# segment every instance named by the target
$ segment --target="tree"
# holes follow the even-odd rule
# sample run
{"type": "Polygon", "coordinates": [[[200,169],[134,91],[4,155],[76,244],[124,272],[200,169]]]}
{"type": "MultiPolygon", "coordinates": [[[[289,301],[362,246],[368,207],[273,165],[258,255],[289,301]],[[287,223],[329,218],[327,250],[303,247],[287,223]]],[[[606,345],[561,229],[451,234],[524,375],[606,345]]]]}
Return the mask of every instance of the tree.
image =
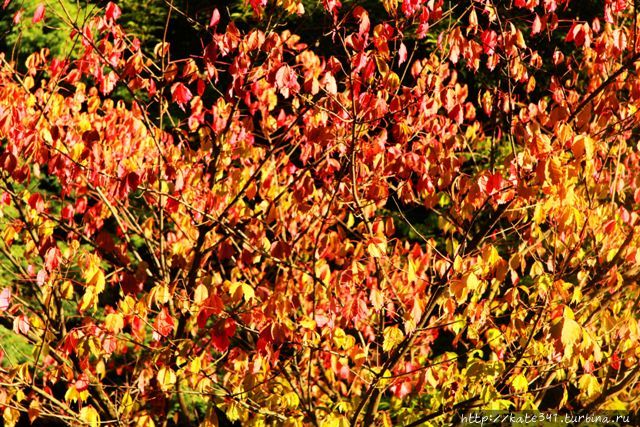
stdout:
{"type": "Polygon", "coordinates": [[[0,176],[3,284],[0,288],[0,321],[15,346],[2,346],[0,404],[6,425],[15,425],[20,418],[132,425],[176,424],[395,425],[445,424],[472,408],[520,410],[637,410],[638,246],[639,163],[634,141],[638,126],[638,61],[636,5],[623,0],[596,2],[588,19],[569,0],[459,1],[386,0],[367,9],[352,2],[324,1],[320,49],[293,31],[304,19],[305,2],[249,2],[254,25],[238,25],[221,8],[213,10],[208,22],[190,21],[202,35],[202,55],[172,58],[169,37],[147,51],[119,25],[121,7],[109,2],[84,23],[42,2],[28,19],[36,24],[55,16],[71,29],[78,56],[58,58],[42,48],[18,64],[0,56],[0,176]]]}

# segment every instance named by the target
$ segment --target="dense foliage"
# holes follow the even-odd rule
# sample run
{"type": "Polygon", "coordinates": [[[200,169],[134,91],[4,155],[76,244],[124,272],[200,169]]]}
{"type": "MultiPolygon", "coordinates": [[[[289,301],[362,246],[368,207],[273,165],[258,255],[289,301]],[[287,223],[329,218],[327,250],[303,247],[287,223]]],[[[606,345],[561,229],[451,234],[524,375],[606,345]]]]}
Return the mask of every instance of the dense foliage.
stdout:
{"type": "Polygon", "coordinates": [[[638,410],[638,336],[640,168],[638,137],[640,90],[640,51],[635,3],[624,0],[577,2],[566,0],[463,1],[411,0],[358,3],[250,0],[246,5],[188,10],[179,1],[154,10],[137,30],[122,16],[130,2],[82,5],[64,0],[34,3],[29,11],[15,1],[4,1],[10,34],[35,34],[49,24],[68,29],[69,38],[59,51],[42,44],[23,61],[8,50],[0,53],[0,410],[8,427],[20,420],[117,425],[221,425],[238,420],[242,425],[443,425],[470,408],[521,410],[638,410]],[[169,22],[177,16],[193,30],[188,44],[169,22]]]}

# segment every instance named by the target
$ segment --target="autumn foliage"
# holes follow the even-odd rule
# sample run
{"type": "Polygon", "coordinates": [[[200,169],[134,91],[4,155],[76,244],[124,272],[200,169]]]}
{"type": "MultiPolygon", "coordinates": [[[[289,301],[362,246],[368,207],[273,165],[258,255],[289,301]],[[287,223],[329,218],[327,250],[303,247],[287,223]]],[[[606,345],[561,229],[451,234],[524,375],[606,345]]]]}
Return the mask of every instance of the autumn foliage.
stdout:
{"type": "MultiPolygon", "coordinates": [[[[110,2],[82,21],[63,13],[75,51],[66,57],[51,57],[46,47],[20,62],[0,52],[0,325],[0,408],[7,426],[19,420],[148,426],[168,424],[329,426],[446,424],[471,408],[518,410],[638,410],[640,368],[638,347],[640,234],[636,234],[640,201],[640,76],[640,28],[634,2],[547,0],[494,1],[384,0],[380,3],[324,0],[318,42],[296,34],[293,22],[305,21],[305,5],[295,0],[249,1],[252,25],[236,24],[222,8],[211,11],[205,23],[194,20],[202,34],[200,55],[174,58],[170,39],[147,49],[119,23],[120,7],[110,2]],[[15,355],[18,342],[28,354],[15,355]]],[[[44,1],[28,19],[45,22],[52,11],[44,1]]]]}

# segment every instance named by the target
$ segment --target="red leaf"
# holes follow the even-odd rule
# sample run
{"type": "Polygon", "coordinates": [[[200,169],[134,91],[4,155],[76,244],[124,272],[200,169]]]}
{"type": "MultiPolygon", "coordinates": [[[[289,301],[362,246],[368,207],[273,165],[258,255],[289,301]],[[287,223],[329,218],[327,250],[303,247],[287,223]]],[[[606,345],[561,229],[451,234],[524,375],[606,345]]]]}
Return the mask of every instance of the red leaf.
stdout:
{"type": "Polygon", "coordinates": [[[112,2],[109,2],[106,7],[105,12],[105,17],[109,20],[114,21],[118,19],[121,15],[121,10],[117,5],[112,2]]]}
{"type": "Polygon", "coordinates": [[[478,183],[480,190],[490,196],[495,194],[500,193],[504,186],[504,180],[502,176],[498,173],[491,173],[493,174],[483,176],[478,179],[478,183]]]}
{"type": "Polygon", "coordinates": [[[102,347],[104,351],[108,354],[110,354],[114,352],[117,348],[117,342],[114,336],[108,336],[104,339],[102,347]]]}
{"type": "Polygon", "coordinates": [[[536,15],[533,22],[531,31],[531,35],[534,35],[540,33],[542,29],[542,23],[540,18],[536,13],[536,15]]]}
{"type": "Polygon", "coordinates": [[[486,188],[487,192],[491,195],[497,193],[502,189],[503,185],[503,180],[502,176],[498,173],[493,173],[489,178],[487,182],[487,186],[486,188]]]}
{"type": "Polygon", "coordinates": [[[36,279],[36,284],[37,282],[38,286],[43,286],[45,283],[49,275],[45,269],[40,269],[38,272],[36,279]]]}
{"type": "Polygon", "coordinates": [[[429,19],[430,15],[429,10],[425,7],[424,6],[420,15],[419,20],[420,23],[418,27],[417,35],[419,39],[420,39],[424,38],[429,30],[429,19]]]}
{"type": "Polygon", "coordinates": [[[35,210],[36,212],[40,213],[44,210],[45,206],[45,203],[43,198],[39,193],[35,193],[30,196],[28,202],[31,208],[35,210]]]}
{"type": "Polygon", "coordinates": [[[22,18],[22,16],[24,13],[24,9],[21,8],[14,14],[13,19],[13,23],[17,25],[18,24],[19,24],[22,18]]]}
{"type": "Polygon", "coordinates": [[[362,7],[358,6],[354,9],[353,16],[360,21],[358,35],[362,36],[362,35],[370,30],[370,21],[368,13],[362,7]]]}
{"type": "Polygon", "coordinates": [[[77,214],[83,214],[87,210],[88,202],[87,198],[86,197],[82,197],[78,199],[77,198],[75,205],[75,210],[77,214]]]}
{"type": "Polygon", "coordinates": [[[398,52],[398,65],[400,65],[407,61],[407,51],[406,47],[404,43],[401,43],[398,52]]]}
{"type": "Polygon", "coordinates": [[[5,0],[2,7],[4,9],[6,9],[9,4],[11,0],[5,0]]]}
{"type": "Polygon", "coordinates": [[[276,73],[275,79],[276,85],[280,90],[280,92],[285,99],[289,97],[292,92],[297,92],[300,88],[300,87],[297,81],[297,76],[294,70],[292,70],[290,66],[286,64],[279,68],[279,69],[276,73]]]}
{"type": "Polygon", "coordinates": [[[234,320],[228,318],[223,321],[219,321],[213,328],[212,342],[214,346],[218,351],[223,352],[227,350],[230,344],[230,338],[235,334],[236,330],[236,324],[234,320]]]}
{"type": "Polygon", "coordinates": [[[249,4],[250,4],[254,12],[257,16],[261,16],[262,12],[262,9],[267,5],[267,1],[265,0],[249,0],[249,4]]]}
{"type": "Polygon", "coordinates": [[[181,105],[189,102],[192,97],[192,94],[188,88],[183,84],[178,82],[173,85],[171,89],[172,98],[174,102],[176,102],[181,105]]]}
{"type": "Polygon", "coordinates": [[[78,378],[75,383],[75,387],[78,392],[80,392],[88,389],[89,383],[86,374],[81,374],[78,378]]]}
{"type": "Polygon", "coordinates": [[[215,8],[212,13],[212,14],[209,25],[210,28],[216,26],[220,20],[220,14],[217,8],[215,8]]]}
{"type": "Polygon", "coordinates": [[[74,208],[72,205],[68,204],[61,209],[61,217],[66,220],[68,221],[73,219],[74,213],[74,208]]]}
{"type": "Polygon", "coordinates": [[[0,294],[0,312],[5,311],[9,308],[10,304],[11,295],[11,291],[10,288],[4,288],[0,294]]]}
{"type": "Polygon", "coordinates": [[[59,266],[60,262],[61,254],[60,250],[56,247],[51,247],[53,248],[48,249],[44,257],[45,261],[45,265],[48,271],[53,271],[59,266]]]}
{"type": "Polygon", "coordinates": [[[154,328],[157,333],[164,337],[166,337],[173,332],[174,324],[174,320],[169,314],[166,308],[163,308],[156,318],[154,324],[154,328]]]}
{"type": "Polygon", "coordinates": [[[37,7],[35,11],[32,19],[32,23],[37,23],[43,20],[45,13],[45,5],[41,2],[37,7]]]}
{"type": "Polygon", "coordinates": [[[495,53],[495,48],[497,44],[497,33],[492,30],[486,30],[482,33],[481,38],[483,49],[485,54],[491,54],[495,53]]]}
{"type": "Polygon", "coordinates": [[[401,6],[403,12],[407,17],[411,16],[417,12],[420,6],[421,1],[417,0],[403,0],[402,4],[402,8],[401,6]]]}
{"type": "Polygon", "coordinates": [[[132,190],[136,190],[140,182],[140,177],[137,173],[133,172],[130,172],[127,176],[127,186],[132,190]]]}
{"type": "Polygon", "coordinates": [[[13,330],[16,333],[20,333],[24,335],[25,335],[29,332],[30,326],[28,318],[24,315],[19,315],[21,316],[18,316],[14,319],[13,330]]]}
{"type": "Polygon", "coordinates": [[[621,362],[617,351],[615,352],[614,352],[611,358],[611,368],[615,370],[619,370],[621,366],[621,362]]]}
{"type": "Polygon", "coordinates": [[[15,169],[17,165],[17,160],[15,156],[13,154],[9,153],[4,153],[0,158],[0,167],[4,169],[8,174],[12,174],[15,169]]]}

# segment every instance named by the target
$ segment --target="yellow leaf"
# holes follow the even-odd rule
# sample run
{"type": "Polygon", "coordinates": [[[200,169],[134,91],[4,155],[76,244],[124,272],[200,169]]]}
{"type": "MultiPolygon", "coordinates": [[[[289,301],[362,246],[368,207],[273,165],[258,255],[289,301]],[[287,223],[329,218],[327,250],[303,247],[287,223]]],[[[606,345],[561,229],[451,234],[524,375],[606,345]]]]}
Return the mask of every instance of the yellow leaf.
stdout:
{"type": "Polygon", "coordinates": [[[101,341],[97,338],[97,337],[93,336],[88,339],[88,344],[90,353],[94,356],[98,356],[102,354],[102,349],[103,349],[101,341]]]}
{"type": "Polygon", "coordinates": [[[480,282],[475,274],[472,272],[467,275],[465,283],[468,290],[477,290],[480,283],[480,282]]]}
{"type": "Polygon", "coordinates": [[[320,426],[323,427],[349,427],[349,419],[344,415],[337,415],[331,414],[321,421],[320,426]]]}
{"type": "Polygon", "coordinates": [[[86,288],[80,304],[79,309],[81,312],[93,307],[97,304],[97,295],[93,286],[90,286],[86,288]]]}
{"type": "Polygon", "coordinates": [[[230,421],[235,422],[233,421],[238,421],[240,418],[240,409],[236,403],[231,403],[225,412],[230,421]]]}
{"type": "Polygon", "coordinates": [[[158,306],[161,306],[165,304],[170,300],[171,296],[170,292],[168,287],[163,285],[158,285],[152,289],[151,294],[153,295],[153,299],[158,306]]]}
{"type": "Polygon", "coordinates": [[[238,300],[242,298],[246,301],[250,300],[255,297],[255,292],[253,288],[249,285],[243,282],[235,282],[230,284],[230,292],[234,298],[234,299],[238,300]]]}
{"type": "Polygon", "coordinates": [[[64,398],[66,402],[77,402],[78,398],[78,393],[76,388],[72,385],[71,387],[70,385],[66,392],[64,398]]]}
{"type": "Polygon", "coordinates": [[[200,357],[194,357],[190,363],[189,367],[189,371],[193,374],[198,374],[202,369],[202,361],[200,357]]]}
{"type": "Polygon", "coordinates": [[[339,347],[345,350],[349,349],[355,345],[355,339],[352,335],[347,335],[344,330],[340,328],[335,328],[333,339],[335,344],[339,347]]]}
{"type": "Polygon", "coordinates": [[[293,409],[299,406],[300,401],[296,393],[294,392],[289,392],[285,394],[284,394],[281,399],[282,405],[286,407],[286,408],[293,409]]]}
{"type": "Polygon", "coordinates": [[[382,238],[376,237],[371,239],[371,241],[368,245],[367,249],[370,255],[375,258],[379,258],[385,255],[387,250],[387,243],[382,238]]]}
{"type": "Polygon", "coordinates": [[[82,142],[78,142],[72,146],[70,156],[73,161],[77,162],[79,161],[81,156],[85,149],[85,146],[82,142]]]}
{"type": "Polygon", "coordinates": [[[564,317],[559,320],[557,320],[551,328],[551,336],[561,342],[564,347],[573,347],[582,337],[582,327],[574,320],[568,317],[564,317]]]}
{"type": "Polygon", "coordinates": [[[53,139],[49,129],[45,128],[42,128],[40,132],[40,135],[43,140],[44,141],[50,144],[53,143],[53,139]]]}
{"type": "Polygon", "coordinates": [[[129,315],[135,312],[135,300],[129,295],[127,295],[123,300],[122,299],[118,305],[119,309],[119,311],[124,315],[129,315]]]}
{"type": "Polygon", "coordinates": [[[387,73],[386,74],[386,88],[390,91],[388,92],[392,93],[396,92],[400,85],[400,79],[398,75],[394,72],[392,71],[387,73]]]}
{"type": "Polygon", "coordinates": [[[5,407],[3,415],[4,425],[8,427],[12,427],[15,426],[18,421],[20,417],[20,412],[16,409],[9,407],[5,407]]]}
{"type": "Polygon", "coordinates": [[[120,403],[120,407],[118,409],[119,414],[124,415],[126,415],[125,416],[129,414],[133,408],[133,400],[129,392],[127,391],[122,398],[120,403]]]}
{"type": "Polygon", "coordinates": [[[512,407],[513,407],[514,403],[509,400],[503,399],[493,399],[488,402],[488,409],[491,411],[503,411],[507,410],[512,407]]]}
{"type": "Polygon", "coordinates": [[[99,360],[95,365],[95,371],[97,375],[100,379],[104,378],[106,374],[106,367],[104,361],[105,360],[99,360]]]}
{"type": "Polygon", "coordinates": [[[530,276],[533,278],[540,276],[544,274],[544,268],[542,264],[538,261],[535,261],[531,267],[530,272],[530,276]]]}
{"type": "Polygon", "coordinates": [[[370,294],[370,301],[376,311],[380,310],[384,304],[384,297],[382,293],[379,289],[375,288],[372,288],[370,294]]]}
{"type": "Polygon", "coordinates": [[[524,375],[523,374],[519,374],[514,377],[513,378],[511,384],[513,388],[516,392],[526,392],[528,389],[528,385],[529,385],[528,381],[524,375]]]}
{"type": "Polygon", "coordinates": [[[203,284],[199,284],[196,288],[194,292],[194,300],[195,304],[200,305],[207,299],[209,295],[207,287],[203,284]]]}
{"type": "Polygon", "coordinates": [[[317,322],[316,321],[312,319],[307,318],[302,320],[299,323],[303,328],[311,330],[315,330],[317,326],[317,322]]]}
{"type": "Polygon", "coordinates": [[[620,401],[617,397],[613,397],[602,403],[604,404],[600,407],[602,410],[611,411],[620,411],[625,412],[629,410],[629,407],[624,402],[620,401]]]}
{"type": "Polygon", "coordinates": [[[409,259],[408,262],[408,267],[407,278],[409,282],[412,282],[418,279],[417,272],[417,263],[414,259],[409,259]]]}
{"type": "Polygon", "coordinates": [[[391,350],[397,346],[404,338],[404,333],[396,326],[391,326],[393,327],[388,327],[384,329],[383,336],[384,337],[383,344],[383,351],[387,352],[391,350]]]}
{"type": "Polygon", "coordinates": [[[155,424],[152,418],[147,414],[142,414],[136,418],[136,427],[155,427],[155,424]]]}
{"type": "Polygon", "coordinates": [[[589,399],[597,395],[601,392],[601,386],[599,382],[596,377],[592,374],[585,374],[580,378],[578,382],[578,386],[583,396],[587,399],[589,399]]]}
{"type": "Polygon", "coordinates": [[[15,236],[17,235],[16,231],[13,227],[9,226],[3,231],[2,236],[2,238],[4,242],[8,242],[9,244],[13,241],[15,236]]]}
{"type": "Polygon", "coordinates": [[[566,143],[570,141],[573,136],[573,131],[571,127],[567,124],[563,123],[558,126],[558,127],[555,132],[559,142],[564,146],[566,143]]]}
{"type": "Polygon", "coordinates": [[[111,313],[106,316],[105,322],[105,326],[107,330],[115,334],[120,333],[124,326],[124,321],[121,313],[111,313]]]}
{"type": "Polygon", "coordinates": [[[162,367],[157,374],[157,380],[159,384],[161,389],[166,392],[172,388],[176,384],[177,378],[175,372],[171,369],[166,367],[162,367]]]}
{"type": "Polygon", "coordinates": [[[70,299],[73,297],[74,293],[73,285],[72,285],[71,281],[67,280],[61,284],[60,288],[61,294],[63,299],[70,299]]]}
{"type": "Polygon", "coordinates": [[[580,135],[576,137],[575,136],[571,149],[576,159],[580,159],[585,158],[588,160],[592,158],[594,151],[594,147],[593,140],[587,136],[580,135]]]}
{"type": "Polygon", "coordinates": [[[482,260],[487,266],[492,267],[502,259],[499,254],[497,250],[493,245],[489,245],[484,247],[482,253],[482,260]]]}
{"type": "MultiPolygon", "coordinates": [[[[29,76],[28,76],[24,78],[23,82],[23,86],[24,86],[26,90],[28,90],[32,89],[35,83],[33,77],[29,76]]],[[[32,95],[31,97],[29,97],[30,104],[32,95]]],[[[32,100],[35,101],[35,100],[36,99],[32,100]]],[[[36,103],[34,102],[33,102],[34,104],[36,103]]]]}
{"type": "Polygon", "coordinates": [[[243,294],[245,301],[248,301],[254,298],[255,294],[255,292],[253,288],[249,285],[243,282],[241,285],[243,294]]]}
{"type": "Polygon", "coordinates": [[[95,272],[87,282],[87,286],[93,286],[96,293],[97,294],[101,293],[105,287],[105,277],[103,272],[101,269],[97,269],[95,272]]]}
{"type": "Polygon", "coordinates": [[[92,427],[98,427],[100,424],[100,417],[97,411],[91,406],[86,406],[81,409],[79,416],[81,420],[88,424],[92,427]]]}

